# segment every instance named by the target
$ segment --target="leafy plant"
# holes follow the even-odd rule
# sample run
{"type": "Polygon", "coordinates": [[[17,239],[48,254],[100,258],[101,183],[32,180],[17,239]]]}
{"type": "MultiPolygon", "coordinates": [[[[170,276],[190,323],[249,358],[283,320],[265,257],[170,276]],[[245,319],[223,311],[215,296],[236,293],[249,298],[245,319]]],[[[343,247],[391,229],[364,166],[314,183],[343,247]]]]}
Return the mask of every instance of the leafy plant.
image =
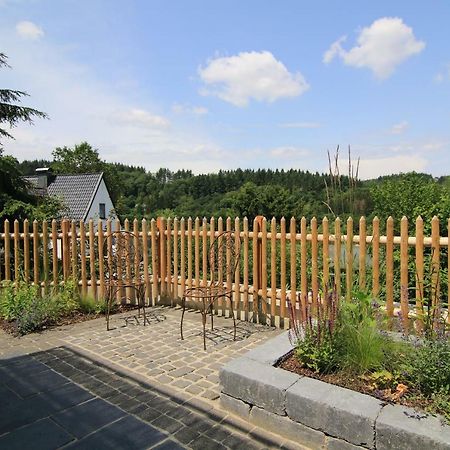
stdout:
{"type": "Polygon", "coordinates": [[[335,334],[336,348],[338,355],[340,368],[346,370],[360,374],[381,368],[383,363],[384,357],[385,337],[379,333],[375,316],[378,305],[370,296],[362,292],[357,292],[352,295],[351,301],[342,302],[338,315],[338,319],[337,330],[335,334]]]}
{"type": "Polygon", "coordinates": [[[54,313],[46,299],[41,299],[36,297],[26,309],[21,314],[16,321],[17,332],[22,335],[42,329],[46,324],[50,322],[54,315],[54,313]]]}
{"type": "Polygon", "coordinates": [[[408,371],[407,376],[412,384],[418,388],[425,395],[430,396],[434,393],[442,392],[450,396],[450,343],[448,339],[427,339],[423,344],[416,347],[414,351],[410,353],[410,367],[408,371]]]}
{"type": "Polygon", "coordinates": [[[301,294],[298,299],[300,319],[299,320],[295,304],[289,303],[290,321],[291,325],[290,336],[291,341],[295,341],[296,345],[296,354],[300,362],[306,367],[317,372],[325,373],[330,372],[336,369],[337,363],[334,336],[338,307],[338,298],[335,288],[325,296],[317,301],[317,305],[310,305],[306,300],[306,304],[302,305],[301,294]]]}
{"type": "Polygon", "coordinates": [[[17,289],[13,282],[4,282],[0,295],[0,316],[8,321],[16,320],[21,316],[24,311],[30,308],[38,293],[38,287],[19,282],[17,289]]]}
{"type": "Polygon", "coordinates": [[[98,301],[91,296],[87,295],[85,296],[80,296],[78,306],[81,311],[85,313],[92,314],[101,314],[106,312],[106,305],[104,301],[98,301]]]}

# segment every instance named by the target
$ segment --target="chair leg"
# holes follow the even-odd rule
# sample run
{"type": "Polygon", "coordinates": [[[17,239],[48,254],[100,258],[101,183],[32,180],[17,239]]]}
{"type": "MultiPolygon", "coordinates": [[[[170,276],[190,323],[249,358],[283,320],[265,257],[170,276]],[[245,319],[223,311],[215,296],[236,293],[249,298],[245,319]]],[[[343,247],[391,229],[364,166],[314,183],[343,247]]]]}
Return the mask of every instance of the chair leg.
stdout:
{"type": "Polygon", "coordinates": [[[233,339],[235,342],[236,338],[236,323],[235,316],[232,303],[232,296],[230,296],[229,299],[230,307],[230,311],[233,319],[234,333],[234,337],[233,339]]]}
{"type": "Polygon", "coordinates": [[[110,330],[109,326],[110,312],[110,300],[108,297],[106,300],[106,315],[107,331],[109,331],[110,330]]]}
{"type": "Polygon", "coordinates": [[[206,352],[206,322],[207,310],[206,310],[202,312],[202,317],[203,333],[203,337],[204,349],[206,352]]]}
{"type": "Polygon", "coordinates": [[[213,304],[211,304],[210,307],[211,323],[211,330],[212,332],[214,328],[213,327],[213,316],[214,318],[213,310],[213,304]]]}
{"type": "Polygon", "coordinates": [[[145,289],[140,296],[140,297],[139,301],[141,302],[142,300],[142,307],[144,319],[144,326],[146,326],[146,320],[147,322],[145,307],[145,289]]]}
{"type": "Polygon", "coordinates": [[[184,296],[183,295],[181,303],[182,307],[182,313],[180,325],[181,340],[184,340],[183,333],[183,321],[185,310],[185,306],[186,300],[184,296]]]}

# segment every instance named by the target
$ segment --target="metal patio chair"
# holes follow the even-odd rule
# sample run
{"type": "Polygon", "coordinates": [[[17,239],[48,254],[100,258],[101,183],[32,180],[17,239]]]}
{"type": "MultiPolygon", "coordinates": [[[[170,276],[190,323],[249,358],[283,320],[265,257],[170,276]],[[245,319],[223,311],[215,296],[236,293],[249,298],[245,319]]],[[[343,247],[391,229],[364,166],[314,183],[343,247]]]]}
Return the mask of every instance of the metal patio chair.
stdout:
{"type": "Polygon", "coordinates": [[[145,296],[146,287],[142,276],[143,266],[143,258],[139,251],[139,237],[132,232],[119,230],[105,235],[103,254],[104,256],[104,272],[106,315],[107,330],[110,330],[110,314],[112,309],[116,302],[124,300],[136,301],[138,309],[138,317],[141,317],[141,308],[143,312],[144,327],[146,323],[145,296]]]}
{"type": "Polygon", "coordinates": [[[233,339],[236,340],[236,321],[233,309],[233,285],[235,274],[238,269],[240,258],[241,243],[239,236],[235,236],[232,232],[226,231],[218,235],[211,244],[208,255],[209,257],[209,267],[208,267],[210,278],[206,286],[198,286],[185,289],[182,298],[182,313],[180,327],[181,339],[184,339],[183,332],[183,322],[187,301],[194,303],[195,307],[200,311],[202,317],[204,350],[206,350],[206,318],[209,313],[211,317],[211,330],[213,330],[213,310],[219,299],[221,299],[228,303],[231,315],[233,319],[234,334],[233,339]]]}

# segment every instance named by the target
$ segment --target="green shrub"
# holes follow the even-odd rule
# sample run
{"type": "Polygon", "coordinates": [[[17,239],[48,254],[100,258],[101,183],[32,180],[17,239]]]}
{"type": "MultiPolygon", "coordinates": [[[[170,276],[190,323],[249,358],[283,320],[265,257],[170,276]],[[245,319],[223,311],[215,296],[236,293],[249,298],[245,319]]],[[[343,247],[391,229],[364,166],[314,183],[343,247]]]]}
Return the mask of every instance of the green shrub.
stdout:
{"type": "Polygon", "coordinates": [[[314,330],[305,334],[304,338],[297,342],[296,355],[303,366],[316,372],[321,373],[328,373],[334,371],[337,366],[336,354],[331,333],[323,333],[320,339],[317,330],[314,330]]]}
{"type": "Polygon", "coordinates": [[[87,295],[85,296],[80,296],[78,306],[81,311],[85,313],[92,314],[98,314],[105,313],[106,309],[106,305],[104,301],[98,301],[91,296],[87,295]]]}
{"type": "Polygon", "coordinates": [[[64,284],[59,290],[60,291],[54,293],[50,296],[50,300],[53,304],[53,306],[58,315],[62,316],[70,314],[74,312],[78,308],[79,304],[80,296],[77,284],[73,279],[68,279],[64,284]]]}
{"type": "Polygon", "coordinates": [[[0,294],[0,316],[6,320],[11,322],[15,321],[16,330],[20,334],[24,334],[41,329],[47,325],[54,323],[60,318],[72,314],[78,307],[78,292],[76,284],[69,280],[59,291],[42,297],[38,295],[39,291],[39,287],[20,282],[17,287],[11,282],[4,283],[3,287],[0,294]]]}
{"type": "Polygon", "coordinates": [[[21,315],[17,318],[16,323],[17,332],[22,335],[39,330],[52,321],[53,312],[48,307],[48,303],[45,299],[35,298],[28,307],[28,308],[23,311],[21,315]]]}
{"type": "Polygon", "coordinates": [[[422,345],[418,346],[410,355],[409,360],[409,367],[407,374],[411,384],[419,389],[425,395],[430,396],[434,393],[443,393],[450,394],[450,343],[448,339],[431,339],[425,341],[422,345]]]}
{"type": "Polygon", "coordinates": [[[13,282],[5,282],[0,293],[0,316],[8,321],[16,320],[21,316],[24,311],[30,308],[32,304],[38,296],[38,290],[37,286],[28,285],[22,282],[18,285],[17,290],[13,282]]]}

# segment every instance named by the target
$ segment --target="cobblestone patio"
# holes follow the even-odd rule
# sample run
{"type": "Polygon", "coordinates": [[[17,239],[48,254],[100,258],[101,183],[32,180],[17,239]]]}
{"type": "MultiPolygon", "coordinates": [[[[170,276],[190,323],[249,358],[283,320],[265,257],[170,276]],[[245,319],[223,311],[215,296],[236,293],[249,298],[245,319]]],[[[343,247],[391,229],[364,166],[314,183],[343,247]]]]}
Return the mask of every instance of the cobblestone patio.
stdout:
{"type": "MultiPolygon", "coordinates": [[[[280,331],[267,327],[238,321],[237,340],[233,342],[233,329],[232,320],[221,317],[214,317],[214,331],[207,331],[207,352],[203,350],[201,315],[192,311],[185,315],[184,329],[185,341],[180,340],[179,329],[181,313],[179,309],[164,307],[148,308],[148,321],[144,327],[142,318],[136,318],[132,312],[114,316],[112,322],[113,330],[106,331],[104,319],[97,319],[72,325],[64,326],[19,338],[0,332],[0,366],[8,366],[16,358],[22,358],[26,355],[102,400],[124,411],[132,422],[135,418],[149,424],[165,435],[160,448],[305,448],[288,441],[280,443],[280,438],[240,420],[222,410],[218,400],[219,394],[218,371],[229,360],[249,350],[263,341],[276,335],[280,331]]],[[[2,435],[0,430],[0,448],[2,435]]]]}

